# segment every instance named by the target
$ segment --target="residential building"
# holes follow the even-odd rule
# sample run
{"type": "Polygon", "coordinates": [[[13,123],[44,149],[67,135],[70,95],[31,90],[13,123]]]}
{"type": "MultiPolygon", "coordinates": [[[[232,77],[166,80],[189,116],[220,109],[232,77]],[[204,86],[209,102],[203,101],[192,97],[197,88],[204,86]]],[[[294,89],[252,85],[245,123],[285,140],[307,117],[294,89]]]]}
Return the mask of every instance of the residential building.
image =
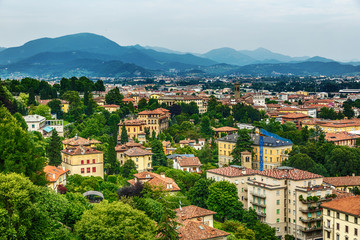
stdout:
{"type": "Polygon", "coordinates": [[[97,104],[99,106],[104,106],[106,102],[105,97],[100,96],[98,97],[93,98],[93,99],[97,104]]]}
{"type": "Polygon", "coordinates": [[[61,102],[61,111],[65,113],[68,113],[69,111],[69,102],[64,100],[60,100],[61,102]]]}
{"type": "Polygon", "coordinates": [[[174,169],[178,169],[184,171],[197,173],[201,173],[201,169],[200,169],[202,165],[198,157],[187,157],[179,156],[181,157],[176,157],[173,162],[173,167],[174,169]]]}
{"type": "Polygon", "coordinates": [[[295,123],[296,126],[299,131],[302,127],[302,122],[303,120],[308,118],[308,115],[301,113],[291,113],[289,114],[288,114],[281,116],[283,124],[287,122],[291,122],[295,123]]]}
{"type": "Polygon", "coordinates": [[[154,110],[149,110],[143,111],[138,113],[138,120],[142,120],[145,121],[145,127],[149,129],[151,135],[152,134],[153,130],[157,136],[162,130],[168,129],[170,116],[169,110],[161,108],[159,108],[154,110]]]}
{"type": "Polygon", "coordinates": [[[198,221],[208,226],[213,227],[213,215],[217,213],[216,212],[196,206],[193,205],[187,206],[176,209],[175,210],[177,218],[183,221],[186,220],[198,221]]]}
{"type": "Polygon", "coordinates": [[[28,131],[36,131],[41,133],[43,137],[47,137],[51,136],[53,129],[57,130],[59,136],[63,136],[64,130],[63,124],[63,120],[46,120],[46,118],[42,116],[38,115],[28,115],[23,117],[28,126],[28,131]]]}
{"type": "Polygon", "coordinates": [[[321,206],[323,209],[323,222],[324,226],[323,231],[323,240],[351,240],[360,239],[359,235],[360,233],[360,195],[337,199],[321,204],[321,206]]]}
{"type": "Polygon", "coordinates": [[[125,127],[127,131],[128,137],[128,138],[132,139],[136,139],[140,141],[141,143],[146,142],[146,133],[145,135],[146,120],[135,119],[133,120],[126,120],[118,124],[119,128],[119,136],[121,136],[122,128],[123,124],[125,124],[125,127]]]}
{"type": "MultiPolygon", "coordinates": [[[[286,160],[288,157],[287,153],[291,151],[293,144],[289,141],[284,141],[284,139],[265,136],[263,138],[264,145],[263,148],[263,153],[264,169],[271,169],[280,166],[282,161],[286,160]]],[[[232,152],[235,147],[238,136],[236,133],[217,139],[218,145],[219,166],[229,165],[233,161],[232,152]]],[[[252,167],[254,169],[259,169],[260,152],[259,139],[259,135],[251,134],[251,138],[253,150],[252,167]]]]}
{"type": "Polygon", "coordinates": [[[134,174],[135,178],[128,181],[131,185],[135,185],[138,181],[144,184],[146,183],[155,188],[157,188],[170,193],[180,191],[180,189],[176,183],[172,178],[166,177],[164,173],[158,174],[151,172],[145,171],[140,173],[134,174]]]}
{"type": "Polygon", "coordinates": [[[45,172],[46,179],[48,182],[47,186],[48,188],[56,191],[58,186],[61,185],[65,186],[66,184],[67,175],[69,171],[63,167],[64,168],[54,166],[46,165],[44,169],[44,174],[45,172]]]}
{"type": "Polygon", "coordinates": [[[226,127],[215,128],[213,129],[215,133],[215,136],[218,137],[222,137],[222,135],[227,135],[235,133],[239,130],[236,128],[225,126],[226,127]]]}
{"type": "Polygon", "coordinates": [[[359,135],[346,132],[332,132],[330,133],[326,133],[325,138],[325,140],[329,142],[333,142],[336,145],[346,146],[353,147],[356,145],[356,139],[360,138],[360,136],[359,135]]]}
{"type": "Polygon", "coordinates": [[[360,176],[355,176],[353,173],[353,176],[332,177],[324,177],[324,183],[325,183],[335,188],[335,189],[344,191],[349,192],[352,188],[356,187],[360,189],[360,176]]]}
{"type": "Polygon", "coordinates": [[[305,171],[288,167],[279,167],[274,169],[270,169],[258,172],[247,180],[248,194],[248,207],[254,209],[257,213],[261,221],[265,222],[276,229],[276,235],[282,238],[286,235],[292,235],[297,239],[322,239],[322,214],[320,204],[325,201],[330,201],[332,192],[330,187],[323,186],[323,176],[315,174],[305,171]]]}
{"type": "Polygon", "coordinates": [[[241,166],[231,165],[232,166],[215,169],[207,170],[207,175],[206,175],[208,179],[212,179],[216,181],[228,181],[235,184],[237,188],[238,192],[239,200],[243,203],[244,207],[244,208],[248,209],[248,189],[247,182],[248,178],[253,176],[259,171],[247,168],[241,166]]]}
{"type": "Polygon", "coordinates": [[[303,126],[308,126],[309,129],[314,128],[317,126],[324,132],[326,133],[343,132],[348,132],[353,131],[360,130],[360,119],[354,119],[356,118],[352,119],[334,120],[315,119],[311,119],[303,120],[302,123],[303,126]]]}
{"type": "Polygon", "coordinates": [[[139,172],[147,171],[152,169],[152,157],[153,153],[144,149],[140,147],[132,147],[127,150],[123,152],[119,151],[119,147],[115,150],[120,153],[117,154],[117,158],[120,163],[120,165],[123,165],[126,161],[131,160],[136,164],[136,170],[139,172]]]}
{"type": "Polygon", "coordinates": [[[174,146],[173,148],[170,141],[164,141],[162,142],[163,148],[163,150],[166,156],[167,155],[172,154],[176,149],[174,146]]]}
{"type": "Polygon", "coordinates": [[[106,108],[104,109],[111,113],[114,112],[115,112],[120,109],[120,106],[118,105],[113,104],[109,105],[102,105],[102,107],[106,108]]]}
{"type": "Polygon", "coordinates": [[[84,146],[83,144],[78,146],[71,147],[67,147],[61,151],[62,163],[62,167],[65,167],[65,169],[69,170],[69,175],[78,174],[84,176],[97,176],[104,177],[104,169],[103,152],[98,150],[94,147],[84,146]]]}
{"type": "Polygon", "coordinates": [[[202,98],[198,96],[188,95],[178,95],[174,96],[160,96],[158,99],[159,104],[165,103],[167,106],[171,106],[175,104],[179,104],[183,103],[190,104],[191,102],[195,102],[198,107],[200,115],[206,112],[207,110],[207,106],[205,102],[202,98]]]}
{"type": "Polygon", "coordinates": [[[76,147],[81,145],[82,146],[90,147],[92,148],[96,148],[96,144],[101,144],[101,142],[97,140],[93,139],[90,140],[90,139],[83,138],[76,135],[75,137],[63,140],[62,142],[63,146],[63,149],[76,147]]]}

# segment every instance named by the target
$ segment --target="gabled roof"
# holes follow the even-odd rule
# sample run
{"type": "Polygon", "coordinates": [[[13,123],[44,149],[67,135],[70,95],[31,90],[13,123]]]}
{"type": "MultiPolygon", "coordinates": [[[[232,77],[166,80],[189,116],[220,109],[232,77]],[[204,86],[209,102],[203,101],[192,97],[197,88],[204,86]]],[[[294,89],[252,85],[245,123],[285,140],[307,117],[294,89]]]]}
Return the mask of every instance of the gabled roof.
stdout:
{"type": "MultiPolygon", "coordinates": [[[[142,180],[146,182],[152,186],[160,187],[164,189],[166,191],[180,191],[180,189],[176,183],[173,179],[165,176],[166,175],[161,175],[154,173],[146,171],[140,173],[134,174],[134,177],[138,180],[142,180]],[[171,188],[168,188],[168,184],[171,185],[171,188]]],[[[127,181],[131,184],[135,184],[136,181],[127,181]]]]}
{"type": "Polygon", "coordinates": [[[84,138],[76,136],[75,137],[68,139],[63,140],[62,143],[65,145],[77,146],[81,145],[88,146],[88,145],[101,143],[100,141],[93,139],[91,140],[84,138]]]}
{"type": "Polygon", "coordinates": [[[207,170],[207,172],[216,174],[228,177],[232,177],[243,176],[253,175],[260,172],[261,171],[238,166],[239,167],[233,166],[228,166],[230,167],[226,167],[220,168],[207,170]]]}
{"type": "Polygon", "coordinates": [[[177,217],[181,219],[182,220],[190,219],[200,217],[211,215],[215,215],[216,213],[216,212],[199,207],[194,205],[190,205],[190,206],[183,207],[181,208],[175,209],[177,217]]]}
{"type": "Polygon", "coordinates": [[[44,170],[46,177],[47,181],[52,182],[56,182],[60,176],[61,176],[67,173],[69,170],[58,167],[53,166],[49,165],[45,166],[44,170]]]}
{"type": "Polygon", "coordinates": [[[293,119],[303,118],[307,118],[308,116],[308,115],[301,113],[291,113],[289,114],[283,115],[282,118],[293,119]]]}
{"type": "Polygon", "coordinates": [[[335,199],[329,202],[326,202],[321,205],[322,207],[327,208],[338,211],[344,212],[352,215],[359,216],[360,216],[360,195],[356,195],[358,196],[354,196],[345,198],[335,199]]]}
{"type": "Polygon", "coordinates": [[[201,163],[198,157],[178,157],[177,160],[178,164],[179,162],[180,167],[193,166],[201,166],[201,163]]]}
{"type": "Polygon", "coordinates": [[[347,186],[360,186],[360,176],[345,176],[341,177],[324,177],[323,182],[327,183],[336,187],[347,186]]]}
{"type": "Polygon", "coordinates": [[[81,146],[78,146],[67,148],[61,151],[62,152],[66,154],[73,155],[77,155],[94,154],[102,154],[103,152],[98,150],[95,148],[88,147],[80,145],[81,146]]]}
{"type": "Polygon", "coordinates": [[[130,156],[139,156],[152,155],[154,154],[150,152],[139,147],[135,147],[131,148],[124,152],[125,155],[130,156]]]}
{"type": "Polygon", "coordinates": [[[226,127],[215,128],[214,131],[217,132],[225,132],[238,131],[238,129],[236,128],[225,126],[226,127]]]}
{"type": "Polygon", "coordinates": [[[265,176],[266,176],[279,179],[284,179],[301,180],[310,179],[323,178],[323,176],[306,171],[290,167],[279,167],[277,168],[261,171],[260,170],[258,174],[265,176]]]}
{"type": "Polygon", "coordinates": [[[186,221],[180,222],[182,224],[177,231],[178,231],[180,239],[183,240],[200,240],[213,239],[230,235],[229,233],[213,228],[202,223],[197,221],[188,220],[184,220],[186,221]]]}

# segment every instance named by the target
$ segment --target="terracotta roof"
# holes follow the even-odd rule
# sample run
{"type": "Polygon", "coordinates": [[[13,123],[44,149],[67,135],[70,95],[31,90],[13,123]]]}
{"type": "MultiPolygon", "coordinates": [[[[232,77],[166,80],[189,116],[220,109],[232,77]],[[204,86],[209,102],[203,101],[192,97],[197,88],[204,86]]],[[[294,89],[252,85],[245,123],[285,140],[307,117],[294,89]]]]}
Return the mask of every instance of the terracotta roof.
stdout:
{"type": "Polygon", "coordinates": [[[52,182],[56,182],[60,176],[64,174],[69,171],[69,170],[58,167],[48,165],[46,166],[45,166],[44,170],[46,177],[47,181],[52,182]]]}
{"type": "Polygon", "coordinates": [[[180,189],[176,183],[172,178],[166,177],[164,174],[163,176],[155,173],[145,171],[140,173],[134,174],[134,176],[135,178],[141,180],[147,180],[146,182],[151,185],[154,186],[164,188],[165,191],[180,191],[180,189]],[[171,185],[171,188],[168,188],[168,184],[171,185]]]}
{"type": "Polygon", "coordinates": [[[224,176],[229,177],[245,176],[250,175],[254,175],[255,173],[259,173],[260,171],[247,168],[243,167],[236,167],[230,166],[228,167],[219,168],[215,169],[207,170],[207,172],[208,172],[224,176]]]}
{"type": "Polygon", "coordinates": [[[192,166],[200,166],[202,165],[198,157],[179,157],[178,156],[177,161],[181,167],[192,166]]]}
{"type": "Polygon", "coordinates": [[[343,190],[332,189],[332,193],[335,194],[336,194],[336,198],[334,199],[348,198],[346,197],[354,196],[354,194],[350,192],[342,191],[343,190]]]}
{"type": "Polygon", "coordinates": [[[227,132],[234,131],[238,131],[238,129],[236,128],[225,126],[226,127],[215,128],[214,131],[217,132],[227,132]]]}
{"type": "Polygon", "coordinates": [[[301,113],[291,113],[289,114],[283,115],[282,118],[296,119],[299,118],[307,118],[308,116],[308,115],[301,113]]]}
{"type": "Polygon", "coordinates": [[[132,147],[134,148],[131,148],[124,152],[125,155],[130,156],[139,156],[152,155],[154,154],[150,152],[141,148],[137,147],[132,147]]]}
{"type": "Polygon", "coordinates": [[[146,123],[146,121],[145,120],[135,119],[133,120],[126,120],[122,122],[118,123],[118,125],[122,126],[123,124],[124,122],[125,124],[125,126],[136,126],[145,125],[146,123]]]}
{"type": "Polygon", "coordinates": [[[76,155],[93,154],[99,154],[104,152],[98,150],[94,148],[84,146],[80,145],[81,146],[78,146],[67,148],[61,151],[62,152],[71,155],[76,155]]]}
{"type": "Polygon", "coordinates": [[[355,134],[353,134],[346,132],[337,132],[335,133],[326,133],[325,138],[326,141],[337,141],[348,140],[360,138],[360,136],[355,134]]]}
{"type": "Polygon", "coordinates": [[[199,207],[198,207],[194,205],[189,205],[191,206],[182,207],[180,211],[180,208],[176,209],[175,209],[177,217],[181,219],[182,220],[200,217],[211,215],[215,215],[216,213],[216,212],[199,207]]]}
{"type": "Polygon", "coordinates": [[[277,167],[279,168],[270,169],[262,171],[259,171],[258,174],[274,178],[281,179],[285,179],[300,180],[309,179],[322,178],[323,176],[306,171],[289,167],[277,167]]]}
{"type": "Polygon", "coordinates": [[[288,107],[284,107],[277,110],[280,112],[285,111],[292,111],[296,112],[297,111],[301,111],[301,109],[297,108],[288,107]]]}
{"type": "Polygon", "coordinates": [[[360,186],[360,176],[344,176],[342,177],[324,177],[323,181],[326,183],[330,184],[336,187],[347,186],[360,186]]]}
{"type": "Polygon", "coordinates": [[[159,115],[162,115],[167,113],[169,111],[165,111],[161,110],[164,108],[157,108],[159,109],[151,110],[146,110],[138,113],[138,115],[153,115],[151,114],[157,115],[155,114],[159,115]]]}
{"type": "Polygon", "coordinates": [[[65,145],[77,146],[82,145],[86,146],[97,143],[101,143],[100,141],[94,140],[96,139],[91,140],[77,136],[72,138],[63,140],[62,143],[65,145]]]}
{"type": "Polygon", "coordinates": [[[104,105],[101,107],[114,108],[120,108],[120,106],[119,105],[111,104],[109,105],[104,105]]]}
{"type": "Polygon", "coordinates": [[[212,239],[216,238],[223,237],[230,235],[229,233],[213,228],[202,223],[197,221],[187,220],[180,222],[182,224],[178,230],[179,236],[181,240],[199,240],[212,239]]]}
{"type": "Polygon", "coordinates": [[[360,195],[356,195],[358,196],[354,196],[345,198],[336,199],[329,202],[326,202],[321,205],[322,207],[327,208],[334,210],[344,212],[353,215],[360,216],[360,195]]]}

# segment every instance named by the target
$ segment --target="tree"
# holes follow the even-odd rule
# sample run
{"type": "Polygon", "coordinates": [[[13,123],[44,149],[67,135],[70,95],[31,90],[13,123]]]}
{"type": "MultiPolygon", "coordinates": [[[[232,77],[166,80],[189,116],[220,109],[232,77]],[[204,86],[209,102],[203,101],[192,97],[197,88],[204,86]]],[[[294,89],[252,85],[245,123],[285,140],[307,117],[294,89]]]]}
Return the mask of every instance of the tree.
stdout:
{"type": "Polygon", "coordinates": [[[223,226],[223,230],[230,232],[233,232],[235,237],[238,239],[251,240],[255,240],[255,234],[253,230],[246,228],[245,224],[235,220],[228,220],[224,222],[223,226]]]}
{"type": "Polygon", "coordinates": [[[145,213],[139,210],[134,209],[128,205],[121,202],[116,202],[108,203],[104,201],[93,206],[94,208],[85,212],[80,220],[75,225],[75,231],[81,239],[87,240],[100,239],[106,240],[109,239],[141,239],[145,240],[150,239],[155,239],[155,222],[145,215],[145,213]]]}
{"type": "Polygon", "coordinates": [[[48,164],[52,166],[58,166],[62,163],[61,154],[60,152],[62,147],[61,140],[57,133],[56,129],[55,128],[52,132],[52,136],[51,136],[49,144],[47,148],[47,156],[49,160],[49,162],[48,164]]]}
{"type": "Polygon", "coordinates": [[[109,104],[123,105],[123,101],[124,97],[120,92],[118,88],[116,87],[108,92],[105,97],[106,103],[109,104]]]}
{"type": "Polygon", "coordinates": [[[197,181],[194,185],[194,186],[189,189],[188,196],[191,202],[191,204],[198,206],[198,207],[207,208],[206,202],[208,198],[209,194],[209,190],[208,189],[209,187],[214,181],[210,179],[202,178],[201,179],[197,181]]]}
{"type": "Polygon", "coordinates": [[[95,86],[95,91],[105,91],[105,87],[103,81],[101,80],[97,80],[95,83],[94,88],[95,86]]]}
{"type": "Polygon", "coordinates": [[[138,103],[138,109],[141,111],[146,109],[147,107],[147,100],[145,98],[141,98],[139,102],[138,103]]]}
{"type": "Polygon", "coordinates": [[[57,99],[54,99],[52,100],[47,104],[50,108],[51,109],[51,113],[53,113],[57,115],[57,118],[61,119],[63,114],[62,115],[61,105],[61,101],[57,99]]]}
{"type": "Polygon", "coordinates": [[[209,196],[206,202],[206,204],[210,210],[217,212],[216,218],[222,221],[229,219],[235,219],[240,220],[244,211],[242,208],[242,203],[239,201],[237,189],[235,185],[227,181],[219,181],[211,184],[209,188],[209,196]]]}
{"type": "Polygon", "coordinates": [[[68,91],[63,94],[63,99],[67,100],[69,103],[69,110],[68,115],[70,116],[69,119],[71,121],[82,122],[83,106],[78,92],[76,91],[68,91]]]}
{"type": "Polygon", "coordinates": [[[176,216],[173,210],[168,206],[167,201],[162,198],[158,201],[160,201],[164,207],[164,213],[163,213],[157,226],[157,238],[161,240],[176,240],[180,238],[178,233],[177,231],[177,227],[179,224],[175,219],[176,216]]]}
{"type": "Polygon", "coordinates": [[[29,93],[28,106],[32,105],[36,105],[35,95],[34,90],[35,89],[31,88],[29,89],[29,93]]]}
{"type": "Polygon", "coordinates": [[[232,152],[233,159],[233,163],[240,165],[241,165],[241,152],[246,151],[252,152],[252,145],[253,143],[249,134],[249,131],[245,129],[240,129],[238,132],[238,136],[236,144],[234,149],[232,152]]]}
{"type": "Polygon", "coordinates": [[[23,130],[18,122],[9,112],[5,107],[0,107],[0,171],[6,173],[12,172],[21,173],[30,178],[30,180],[37,184],[42,185],[46,183],[43,171],[45,160],[36,150],[33,141],[31,141],[27,132],[23,130]]]}
{"type": "Polygon", "coordinates": [[[343,114],[349,119],[353,118],[355,115],[354,110],[352,108],[351,104],[350,104],[346,102],[343,105],[343,114]]]}
{"type": "Polygon", "coordinates": [[[28,127],[28,126],[25,120],[21,114],[17,112],[12,116],[14,116],[23,130],[27,131],[28,127]]]}
{"type": "Polygon", "coordinates": [[[152,159],[152,165],[155,166],[166,166],[167,164],[166,156],[165,155],[163,149],[162,143],[158,140],[152,140],[150,146],[151,144],[151,149],[153,154],[152,159]]]}
{"type": "Polygon", "coordinates": [[[128,139],[128,135],[125,125],[125,123],[123,123],[121,133],[120,142],[123,144],[127,143],[129,141],[128,139]]]}
{"type": "Polygon", "coordinates": [[[359,161],[356,156],[360,153],[354,153],[359,149],[350,149],[349,147],[345,147],[341,146],[342,147],[337,147],[333,149],[330,153],[328,158],[326,160],[325,166],[331,176],[343,176],[350,175],[353,173],[358,173],[359,171],[359,161]]]}
{"type": "Polygon", "coordinates": [[[33,113],[39,115],[43,116],[44,117],[48,120],[52,119],[51,118],[50,109],[50,107],[46,105],[38,105],[35,109],[33,113]]]}
{"type": "Polygon", "coordinates": [[[201,120],[201,132],[205,137],[209,138],[213,136],[213,132],[214,132],[211,127],[210,124],[210,120],[208,116],[204,116],[201,120]]]}
{"type": "Polygon", "coordinates": [[[110,138],[107,151],[107,155],[105,163],[105,167],[107,170],[107,174],[115,174],[119,172],[119,163],[116,156],[115,146],[115,142],[113,138],[110,138]]]}
{"type": "Polygon", "coordinates": [[[88,117],[89,116],[93,113],[93,102],[92,98],[91,93],[90,94],[88,90],[86,87],[84,94],[84,99],[85,113],[88,117]]]}
{"type": "Polygon", "coordinates": [[[131,175],[131,173],[136,172],[136,165],[134,161],[130,159],[126,161],[125,161],[124,165],[122,167],[122,176],[125,178],[129,178],[131,175]]]}

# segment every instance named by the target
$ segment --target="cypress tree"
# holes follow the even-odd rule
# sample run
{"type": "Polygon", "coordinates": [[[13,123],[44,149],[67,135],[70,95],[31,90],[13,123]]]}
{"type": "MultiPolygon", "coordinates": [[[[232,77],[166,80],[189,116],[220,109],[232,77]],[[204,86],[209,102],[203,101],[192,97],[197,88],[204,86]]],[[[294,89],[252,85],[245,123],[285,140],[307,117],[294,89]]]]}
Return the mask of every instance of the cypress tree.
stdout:
{"type": "Polygon", "coordinates": [[[54,166],[59,166],[62,162],[61,155],[60,150],[61,152],[61,140],[57,133],[56,129],[54,129],[52,133],[52,135],[50,139],[50,142],[47,149],[47,154],[49,161],[49,165],[54,166]]]}
{"type": "Polygon", "coordinates": [[[123,123],[122,128],[120,140],[121,143],[124,144],[128,142],[129,141],[128,139],[128,135],[125,125],[125,123],[123,123]]]}

